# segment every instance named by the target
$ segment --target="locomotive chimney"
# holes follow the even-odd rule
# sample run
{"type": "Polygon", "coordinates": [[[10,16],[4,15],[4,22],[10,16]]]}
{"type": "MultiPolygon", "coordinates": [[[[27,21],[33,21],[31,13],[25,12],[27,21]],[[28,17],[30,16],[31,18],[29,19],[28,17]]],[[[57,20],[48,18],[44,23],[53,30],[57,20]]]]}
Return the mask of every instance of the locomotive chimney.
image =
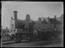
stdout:
{"type": "Polygon", "coordinates": [[[14,11],[14,19],[17,20],[17,11],[14,11]]]}

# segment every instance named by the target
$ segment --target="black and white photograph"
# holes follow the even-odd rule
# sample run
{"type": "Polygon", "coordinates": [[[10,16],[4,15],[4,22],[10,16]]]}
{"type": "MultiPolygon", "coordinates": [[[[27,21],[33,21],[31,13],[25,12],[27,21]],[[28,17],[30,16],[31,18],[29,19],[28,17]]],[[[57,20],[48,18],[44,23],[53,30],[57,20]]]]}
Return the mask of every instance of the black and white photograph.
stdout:
{"type": "Polygon", "coordinates": [[[1,4],[2,2],[1,15],[1,47],[64,47],[63,44],[64,42],[63,38],[64,36],[63,33],[64,35],[63,30],[63,22],[64,12],[63,8],[64,10],[63,2],[39,2],[25,1],[2,1],[1,4]]]}

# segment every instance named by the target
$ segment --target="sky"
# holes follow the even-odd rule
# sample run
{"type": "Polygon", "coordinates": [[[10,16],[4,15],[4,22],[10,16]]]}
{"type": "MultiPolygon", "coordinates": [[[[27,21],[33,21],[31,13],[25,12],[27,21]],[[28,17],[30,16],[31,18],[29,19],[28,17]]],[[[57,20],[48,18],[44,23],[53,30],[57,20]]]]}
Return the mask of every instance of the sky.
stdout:
{"type": "Polygon", "coordinates": [[[28,14],[29,14],[32,20],[36,20],[40,17],[48,17],[48,16],[52,18],[52,16],[53,18],[55,14],[58,18],[62,13],[63,15],[63,2],[23,2],[19,1],[21,2],[11,1],[2,1],[2,11],[1,9],[2,18],[1,23],[2,21],[2,28],[6,28],[6,27],[10,28],[10,23],[11,17],[15,16],[14,15],[13,12],[14,10],[18,11],[17,16],[18,19],[23,20],[25,19],[27,13],[28,14]]]}

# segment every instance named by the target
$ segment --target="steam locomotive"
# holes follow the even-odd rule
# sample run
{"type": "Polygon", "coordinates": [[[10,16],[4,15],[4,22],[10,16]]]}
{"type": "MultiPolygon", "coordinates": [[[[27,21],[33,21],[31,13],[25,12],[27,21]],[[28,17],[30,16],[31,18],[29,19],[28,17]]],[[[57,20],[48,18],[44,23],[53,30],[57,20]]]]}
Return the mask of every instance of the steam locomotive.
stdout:
{"type": "Polygon", "coordinates": [[[22,25],[20,26],[20,28],[17,28],[17,30],[16,33],[12,34],[10,37],[16,41],[16,42],[21,42],[21,40],[35,41],[34,40],[45,40],[46,41],[46,40],[53,40],[57,38],[58,33],[60,33],[57,31],[56,26],[58,23],[61,23],[58,21],[57,20],[54,20],[52,21],[50,20],[50,23],[49,22],[44,23],[44,22],[41,22],[41,24],[38,24],[38,23],[37,24],[34,22],[29,23],[29,28],[26,28],[24,27],[26,25],[22,23],[22,25]],[[54,22],[53,21],[54,21],[54,22]],[[52,22],[53,22],[53,23],[52,22]]]}

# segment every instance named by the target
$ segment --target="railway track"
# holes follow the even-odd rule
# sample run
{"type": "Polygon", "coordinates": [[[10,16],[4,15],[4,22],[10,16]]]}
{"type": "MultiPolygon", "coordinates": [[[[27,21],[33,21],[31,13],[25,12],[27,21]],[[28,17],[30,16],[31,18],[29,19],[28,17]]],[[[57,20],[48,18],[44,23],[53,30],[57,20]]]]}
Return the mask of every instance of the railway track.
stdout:
{"type": "Polygon", "coordinates": [[[7,46],[7,47],[10,46],[14,47],[15,46],[21,46],[19,47],[26,46],[44,46],[49,45],[47,46],[51,45],[60,44],[62,43],[59,41],[34,41],[29,42],[27,41],[26,43],[23,39],[24,42],[16,43],[15,41],[3,42],[2,43],[2,47],[7,46]]]}

